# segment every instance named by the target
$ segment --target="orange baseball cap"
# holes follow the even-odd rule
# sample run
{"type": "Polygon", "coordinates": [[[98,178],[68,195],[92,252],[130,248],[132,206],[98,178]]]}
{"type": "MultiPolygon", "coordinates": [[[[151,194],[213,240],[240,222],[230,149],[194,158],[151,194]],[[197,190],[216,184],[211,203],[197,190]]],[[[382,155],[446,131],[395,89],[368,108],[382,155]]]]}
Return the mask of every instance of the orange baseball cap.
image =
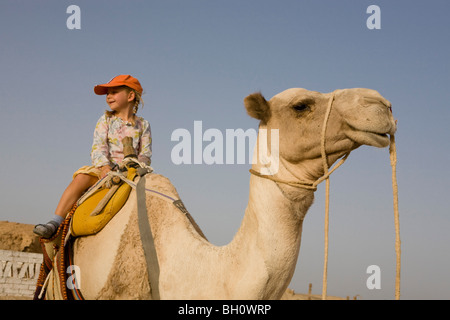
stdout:
{"type": "Polygon", "coordinates": [[[97,85],[94,87],[94,92],[98,95],[103,95],[107,94],[107,89],[111,87],[116,87],[125,85],[135,90],[140,94],[142,94],[143,90],[138,79],[135,78],[130,75],[118,75],[110,80],[109,82],[105,84],[97,85]]]}

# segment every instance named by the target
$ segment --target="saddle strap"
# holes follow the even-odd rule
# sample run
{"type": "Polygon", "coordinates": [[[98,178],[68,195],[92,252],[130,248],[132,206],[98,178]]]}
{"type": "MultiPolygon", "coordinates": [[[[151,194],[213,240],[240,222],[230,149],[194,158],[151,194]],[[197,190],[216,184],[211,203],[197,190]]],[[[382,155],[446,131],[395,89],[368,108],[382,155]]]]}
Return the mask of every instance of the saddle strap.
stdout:
{"type": "Polygon", "coordinates": [[[158,259],[150,224],[148,219],[147,210],[145,190],[145,173],[139,172],[140,178],[136,186],[138,216],[139,231],[145,258],[150,289],[150,294],[153,300],[160,300],[159,285],[159,278],[160,272],[158,259]]]}
{"type": "Polygon", "coordinates": [[[94,210],[91,212],[90,216],[97,216],[102,211],[113,196],[118,189],[120,185],[118,184],[114,185],[113,185],[107,193],[100,201],[94,210]]]}

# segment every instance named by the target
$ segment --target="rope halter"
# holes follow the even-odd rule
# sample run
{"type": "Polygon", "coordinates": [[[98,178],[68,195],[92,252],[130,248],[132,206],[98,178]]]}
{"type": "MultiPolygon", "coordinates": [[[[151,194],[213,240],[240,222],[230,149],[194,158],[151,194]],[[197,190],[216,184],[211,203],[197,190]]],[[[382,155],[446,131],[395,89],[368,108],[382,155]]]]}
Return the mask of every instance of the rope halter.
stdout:
{"type": "MultiPolygon", "coordinates": [[[[326,112],[323,123],[321,135],[321,155],[323,166],[324,171],[324,175],[319,178],[313,182],[309,181],[305,181],[297,177],[293,172],[288,170],[296,179],[298,181],[289,181],[281,179],[272,175],[264,175],[253,169],[248,170],[250,173],[259,177],[263,178],[279,183],[288,185],[294,187],[301,188],[309,190],[316,191],[319,184],[325,180],[328,180],[329,176],[338,168],[343,164],[348,157],[350,153],[350,151],[346,153],[334,167],[330,171],[328,165],[328,161],[325,147],[326,145],[326,132],[328,121],[331,111],[335,97],[335,92],[333,92],[328,104],[326,112]]],[[[279,159],[283,160],[282,158],[279,159]]]]}

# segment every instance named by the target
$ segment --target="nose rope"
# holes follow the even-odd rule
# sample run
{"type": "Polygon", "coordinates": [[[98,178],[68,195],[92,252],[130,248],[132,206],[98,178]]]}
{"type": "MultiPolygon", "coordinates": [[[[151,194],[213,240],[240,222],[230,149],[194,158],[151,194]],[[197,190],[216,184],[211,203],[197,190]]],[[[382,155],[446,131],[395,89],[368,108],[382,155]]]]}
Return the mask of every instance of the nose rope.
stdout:
{"type": "MultiPolygon", "coordinates": [[[[322,300],[326,300],[327,292],[327,282],[328,260],[328,252],[329,242],[328,238],[329,226],[329,199],[330,185],[329,174],[326,178],[326,188],[325,207],[324,230],[324,257],[323,272],[322,295],[322,300]]],[[[321,153],[323,165],[324,173],[325,177],[328,173],[328,161],[325,147],[326,145],[326,139],[325,139],[328,120],[331,112],[331,108],[334,101],[334,92],[328,105],[322,128],[321,141],[321,153]]]]}
{"type": "MultiPolygon", "coordinates": [[[[326,300],[327,296],[327,282],[328,260],[328,250],[329,242],[328,238],[329,226],[329,205],[330,183],[329,176],[338,168],[343,164],[350,154],[350,152],[346,153],[334,167],[329,171],[328,162],[326,151],[326,131],[330,114],[335,97],[334,91],[328,104],[322,127],[321,138],[321,155],[324,172],[323,176],[318,179],[314,182],[300,180],[286,165],[285,168],[299,181],[287,181],[273,176],[260,174],[258,171],[252,169],[248,170],[251,174],[279,183],[285,184],[294,187],[315,191],[317,190],[317,185],[326,180],[325,212],[324,227],[324,258],[323,275],[322,300],[326,300]]],[[[400,300],[400,282],[401,260],[401,246],[399,226],[398,197],[398,189],[396,177],[396,165],[397,159],[396,152],[395,139],[394,135],[390,135],[390,159],[392,170],[392,181],[394,204],[394,213],[396,240],[395,239],[396,262],[395,298],[395,300],[400,300]]]]}
{"type": "Polygon", "coordinates": [[[392,170],[392,178],[393,200],[394,213],[395,231],[395,241],[396,263],[396,269],[395,292],[395,299],[398,300],[400,299],[400,284],[401,262],[401,251],[400,228],[399,220],[398,197],[398,188],[396,174],[397,155],[395,141],[395,136],[391,134],[390,139],[390,148],[389,146],[390,159],[392,170]]]}

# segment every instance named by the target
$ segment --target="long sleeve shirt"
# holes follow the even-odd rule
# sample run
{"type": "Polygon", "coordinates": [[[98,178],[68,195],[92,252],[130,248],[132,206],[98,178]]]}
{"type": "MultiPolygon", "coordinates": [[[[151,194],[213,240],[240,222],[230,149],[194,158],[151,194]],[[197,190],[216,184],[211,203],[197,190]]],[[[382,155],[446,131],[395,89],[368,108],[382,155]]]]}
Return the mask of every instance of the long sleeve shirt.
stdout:
{"type": "Polygon", "coordinates": [[[133,146],[140,162],[150,165],[152,152],[152,145],[151,130],[149,122],[141,117],[136,116],[135,124],[123,121],[122,119],[114,115],[109,117],[104,114],[100,118],[97,123],[95,128],[92,149],[91,153],[92,165],[96,167],[101,167],[107,165],[121,164],[124,158],[122,140],[125,137],[129,136],[133,138],[133,146]]]}

